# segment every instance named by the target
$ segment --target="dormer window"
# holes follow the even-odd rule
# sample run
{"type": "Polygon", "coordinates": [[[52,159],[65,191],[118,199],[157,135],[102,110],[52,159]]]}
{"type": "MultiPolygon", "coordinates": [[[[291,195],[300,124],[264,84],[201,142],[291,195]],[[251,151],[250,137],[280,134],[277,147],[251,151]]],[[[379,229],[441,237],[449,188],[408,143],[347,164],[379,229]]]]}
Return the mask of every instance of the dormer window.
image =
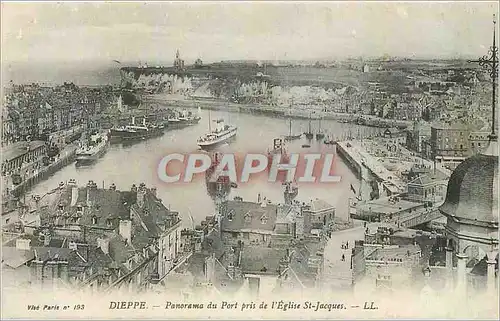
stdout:
{"type": "Polygon", "coordinates": [[[112,227],[112,220],[111,219],[107,219],[106,222],[107,227],[112,227]]]}
{"type": "Polygon", "coordinates": [[[228,213],[227,217],[229,221],[232,221],[234,216],[234,210],[230,210],[228,213]]]}
{"type": "Polygon", "coordinates": [[[268,217],[266,215],[262,215],[261,219],[260,219],[262,224],[264,224],[264,225],[268,223],[268,217]]]}
{"type": "Polygon", "coordinates": [[[81,213],[82,211],[83,213],[83,206],[82,205],[78,205],[77,208],[77,212],[81,213]]]}
{"type": "Polygon", "coordinates": [[[61,204],[59,204],[58,208],[61,212],[62,211],[64,210],[64,206],[61,204]]]}
{"type": "Polygon", "coordinates": [[[92,223],[93,225],[97,224],[98,220],[96,216],[92,216],[92,223]]]}
{"type": "Polygon", "coordinates": [[[244,218],[244,219],[246,223],[250,223],[252,219],[252,217],[250,213],[247,213],[244,218]]]}

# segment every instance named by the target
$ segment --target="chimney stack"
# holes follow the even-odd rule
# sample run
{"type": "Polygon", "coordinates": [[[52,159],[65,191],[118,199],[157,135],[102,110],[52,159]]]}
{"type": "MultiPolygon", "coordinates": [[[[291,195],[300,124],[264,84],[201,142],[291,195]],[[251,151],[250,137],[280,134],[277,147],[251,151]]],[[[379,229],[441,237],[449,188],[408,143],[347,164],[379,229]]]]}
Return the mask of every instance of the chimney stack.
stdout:
{"type": "Polygon", "coordinates": [[[44,246],[47,247],[49,246],[51,238],[51,236],[49,232],[47,232],[44,236],[44,246]]]}
{"type": "Polygon", "coordinates": [[[30,250],[30,244],[31,240],[27,239],[18,238],[20,239],[16,239],[16,248],[19,250],[30,250]]]}
{"type": "Polygon", "coordinates": [[[100,249],[101,249],[104,254],[109,254],[109,239],[105,238],[98,238],[97,240],[97,244],[100,249]]]}
{"type": "Polygon", "coordinates": [[[142,208],[144,207],[144,203],[146,192],[147,194],[147,188],[146,190],[145,184],[141,183],[138,189],[136,197],[136,202],[139,207],[142,208]]]}
{"type": "Polygon", "coordinates": [[[92,205],[95,200],[96,192],[97,188],[97,184],[90,180],[87,185],[87,197],[86,202],[88,207],[92,206],[92,205]]]}
{"type": "Polygon", "coordinates": [[[119,227],[119,234],[126,240],[128,244],[131,244],[131,234],[132,224],[131,220],[120,220],[119,227]]]}

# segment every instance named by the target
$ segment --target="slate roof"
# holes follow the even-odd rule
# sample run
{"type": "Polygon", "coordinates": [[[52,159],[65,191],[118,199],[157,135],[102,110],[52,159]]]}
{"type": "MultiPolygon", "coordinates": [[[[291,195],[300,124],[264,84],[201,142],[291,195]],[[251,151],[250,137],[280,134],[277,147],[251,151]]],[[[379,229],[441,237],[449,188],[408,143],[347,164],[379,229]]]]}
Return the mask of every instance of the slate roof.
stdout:
{"type": "Polygon", "coordinates": [[[222,220],[222,230],[225,231],[255,230],[271,232],[274,230],[274,226],[277,218],[278,206],[273,204],[267,204],[264,206],[258,203],[242,201],[227,201],[226,214],[222,220]]]}
{"type": "Polygon", "coordinates": [[[33,251],[27,250],[19,250],[14,247],[2,246],[2,263],[12,268],[17,268],[33,259],[34,255],[33,251]]]}
{"type": "Polygon", "coordinates": [[[255,246],[244,246],[242,250],[241,263],[240,267],[244,273],[265,274],[271,274],[278,275],[279,265],[281,259],[285,257],[287,253],[286,249],[270,248],[255,246]]]}
{"type": "Polygon", "coordinates": [[[408,184],[417,185],[428,185],[446,180],[447,180],[448,177],[443,173],[439,171],[436,171],[436,173],[430,173],[423,175],[421,175],[408,183],[408,184]]]}
{"type": "Polygon", "coordinates": [[[325,201],[320,199],[315,199],[310,202],[310,207],[309,211],[314,212],[318,212],[320,211],[334,209],[333,205],[332,205],[325,201]]]}
{"type": "Polygon", "coordinates": [[[324,248],[324,244],[320,242],[305,242],[305,243],[297,245],[292,252],[289,266],[297,277],[302,285],[309,287],[314,287],[319,265],[323,265],[323,257],[317,254],[321,253],[324,248]]]}
{"type": "Polygon", "coordinates": [[[7,146],[3,148],[2,149],[3,160],[6,161],[10,161],[15,159],[25,154],[29,151],[34,150],[40,147],[41,146],[45,145],[45,141],[36,141],[26,142],[22,141],[24,142],[17,142],[7,146]]]}
{"type": "Polygon", "coordinates": [[[408,251],[412,255],[417,254],[415,253],[421,252],[420,246],[416,245],[406,245],[401,247],[393,248],[378,248],[374,251],[369,254],[366,258],[374,260],[386,260],[392,258],[396,258],[403,259],[407,257],[408,251]]]}
{"type": "Polygon", "coordinates": [[[225,250],[224,245],[217,230],[213,230],[207,234],[204,238],[203,242],[202,243],[202,250],[205,256],[214,253],[217,259],[221,259],[221,258],[224,254],[225,250]]]}
{"type": "MultiPolygon", "coordinates": [[[[79,217],[78,224],[91,226],[89,225],[105,228],[117,228],[120,219],[129,219],[129,207],[135,198],[134,192],[124,192],[107,189],[100,189],[89,187],[78,188],[67,184],[60,192],[59,200],[53,203],[51,207],[54,211],[58,211],[61,204],[67,220],[68,219],[79,217]],[[83,208],[83,215],[77,214],[79,205],[83,208]],[[96,225],[91,222],[94,216],[97,221],[96,225]],[[91,202],[90,207],[87,203],[87,194],[91,202]],[[111,220],[112,225],[108,227],[107,220],[111,220]],[[77,192],[73,193],[74,187],[77,192]]],[[[65,221],[62,216],[53,223],[57,224],[61,224],[77,223],[72,221],[65,221]]],[[[44,216],[41,221],[47,221],[50,217],[44,216]]]]}

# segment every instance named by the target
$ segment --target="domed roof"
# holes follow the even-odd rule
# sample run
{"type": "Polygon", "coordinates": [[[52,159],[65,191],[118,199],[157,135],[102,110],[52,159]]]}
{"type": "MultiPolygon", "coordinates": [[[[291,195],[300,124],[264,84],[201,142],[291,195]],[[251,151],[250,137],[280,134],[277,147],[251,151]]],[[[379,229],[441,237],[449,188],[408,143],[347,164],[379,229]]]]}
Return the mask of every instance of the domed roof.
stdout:
{"type": "Polygon", "coordinates": [[[478,154],[467,159],[460,164],[453,172],[448,183],[447,195],[444,204],[440,207],[440,211],[445,215],[476,221],[491,223],[498,223],[498,164],[497,141],[491,141],[490,146],[486,152],[482,154],[478,154]]]}

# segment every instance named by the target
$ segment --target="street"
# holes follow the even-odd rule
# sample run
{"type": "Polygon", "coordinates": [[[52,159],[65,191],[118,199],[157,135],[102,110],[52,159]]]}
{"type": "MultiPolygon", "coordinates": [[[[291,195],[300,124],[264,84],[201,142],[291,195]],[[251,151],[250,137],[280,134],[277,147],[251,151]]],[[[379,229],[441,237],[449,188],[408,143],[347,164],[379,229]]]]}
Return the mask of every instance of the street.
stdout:
{"type": "Polygon", "coordinates": [[[324,267],[322,275],[322,280],[321,284],[324,290],[330,290],[342,288],[344,289],[350,287],[352,283],[351,263],[351,251],[354,246],[355,240],[363,240],[365,228],[362,225],[351,229],[335,232],[331,234],[331,238],[327,242],[324,253],[324,267]],[[348,249],[342,249],[342,244],[348,241],[348,249]],[[346,260],[342,261],[342,254],[344,254],[346,260]]]}

